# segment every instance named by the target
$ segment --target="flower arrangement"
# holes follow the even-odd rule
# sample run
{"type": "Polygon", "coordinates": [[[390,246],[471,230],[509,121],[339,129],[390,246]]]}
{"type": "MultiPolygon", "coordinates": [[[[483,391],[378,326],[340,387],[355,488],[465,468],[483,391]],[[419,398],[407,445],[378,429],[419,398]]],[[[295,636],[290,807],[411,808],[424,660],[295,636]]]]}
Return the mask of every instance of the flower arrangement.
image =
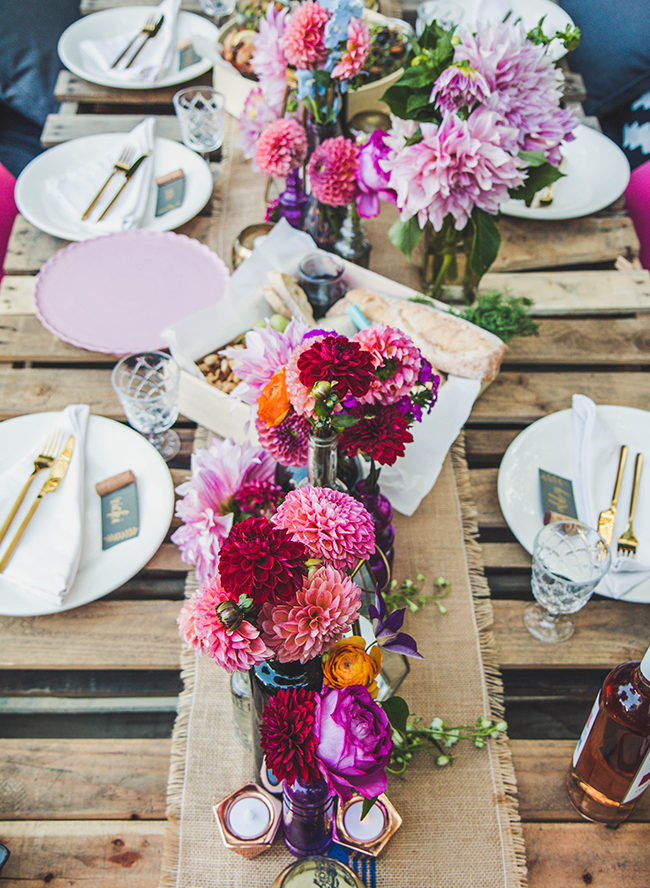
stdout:
{"type": "MultiPolygon", "coordinates": [[[[537,192],[560,177],[561,142],[572,139],[577,120],[571,112],[561,107],[561,76],[546,50],[548,41],[537,28],[527,34],[522,26],[507,23],[481,26],[475,33],[466,29],[445,29],[433,22],[410,48],[402,78],[383,95],[393,114],[391,131],[375,133],[365,148],[359,168],[364,215],[377,215],[380,199],[395,203],[401,216],[389,234],[408,259],[424,233],[428,235],[427,249],[440,257],[431,280],[431,293],[435,295],[453,268],[458,245],[462,241],[467,257],[466,290],[475,284],[495,260],[501,239],[494,219],[504,201],[513,196],[530,203],[537,192]]],[[[557,34],[568,45],[576,45],[576,33],[557,34]]]]}
{"type": "Polygon", "coordinates": [[[392,465],[412,439],[411,428],[435,404],[439,379],[409,338],[399,330],[383,325],[367,328],[350,338],[321,330],[310,330],[300,321],[294,318],[282,332],[270,327],[256,328],[246,333],[246,348],[224,351],[235,360],[234,369],[243,381],[231,394],[251,405],[261,446],[283,465],[302,466],[307,464],[309,432],[313,430],[322,436],[337,433],[342,453],[351,456],[360,454],[383,465],[392,465]]]}

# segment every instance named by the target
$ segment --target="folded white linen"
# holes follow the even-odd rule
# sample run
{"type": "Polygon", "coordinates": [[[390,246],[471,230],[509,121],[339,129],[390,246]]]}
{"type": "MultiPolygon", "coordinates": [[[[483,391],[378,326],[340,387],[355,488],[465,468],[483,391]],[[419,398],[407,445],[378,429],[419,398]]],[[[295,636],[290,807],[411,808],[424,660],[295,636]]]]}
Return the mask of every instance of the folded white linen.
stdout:
{"type": "Polygon", "coordinates": [[[48,195],[65,214],[79,220],[107,178],[125,148],[131,147],[133,162],[143,155],[147,155],[102,221],[98,221],[103,212],[124,182],[124,173],[118,172],[113,176],[97,204],[84,224],[93,229],[108,233],[139,228],[142,222],[149,199],[154,170],[155,118],[150,116],[139,124],[121,140],[116,143],[110,152],[96,160],[73,169],[61,176],[46,179],[45,186],[48,195]]]}
{"type": "Polygon", "coordinates": [[[177,41],[177,22],[180,5],[180,0],[165,0],[157,7],[143,11],[141,28],[152,14],[161,14],[165,17],[157,34],[148,40],[131,65],[126,69],[127,63],[145,36],[139,36],[131,48],[114,68],[110,67],[135,35],[135,28],[112,37],[98,40],[92,39],[81,41],[79,47],[84,62],[90,72],[109,73],[112,79],[127,82],[155,83],[167,73],[174,58],[177,41]]]}
{"type": "MultiPolygon", "coordinates": [[[[587,396],[575,394],[572,403],[573,451],[573,479],[574,495],[579,519],[596,529],[600,512],[608,508],[611,501],[619,458],[621,444],[598,416],[596,404],[587,396]]],[[[616,552],[616,541],[627,526],[635,458],[635,453],[628,455],[619,498],[612,542],[612,566],[604,580],[613,598],[620,598],[650,576],[650,561],[644,560],[643,546],[636,558],[619,557],[616,552]]],[[[635,519],[635,534],[640,541],[650,539],[650,504],[640,496],[635,519]]],[[[646,559],[650,553],[645,552],[646,559]]]]}
{"type": "MultiPolygon", "coordinates": [[[[0,515],[6,516],[33,468],[33,463],[50,430],[56,428],[63,432],[61,450],[71,434],[75,439],[73,454],[66,474],[58,489],[44,496],[3,574],[6,579],[21,590],[60,605],[64,602],[76,576],[83,543],[84,507],[85,442],[89,410],[88,405],[69,405],[60,415],[53,417],[50,425],[17,462],[0,476],[0,515]]],[[[37,475],[30,488],[0,547],[0,556],[4,553],[20,524],[46,480],[49,470],[44,470],[37,475]]]]}

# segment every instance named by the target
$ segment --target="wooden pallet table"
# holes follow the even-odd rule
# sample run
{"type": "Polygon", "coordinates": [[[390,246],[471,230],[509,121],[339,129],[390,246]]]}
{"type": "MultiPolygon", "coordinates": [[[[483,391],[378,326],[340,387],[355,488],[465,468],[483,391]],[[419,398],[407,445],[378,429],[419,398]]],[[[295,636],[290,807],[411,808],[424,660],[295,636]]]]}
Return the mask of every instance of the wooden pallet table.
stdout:
{"type": "MultiPolygon", "coordinates": [[[[572,393],[581,391],[598,401],[647,409],[650,362],[650,279],[646,271],[615,271],[614,259],[635,257],[638,243],[621,203],[591,217],[553,224],[501,219],[502,250],[483,286],[534,297],[541,336],[512,342],[499,377],[478,399],[466,428],[467,452],[485,567],[493,597],[495,638],[504,682],[531,888],[647,888],[650,865],[650,799],[642,799],[630,822],[615,831],[581,821],[564,796],[563,781],[572,748],[605,673],[616,663],[641,656],[650,641],[650,611],[646,606],[595,598],[576,616],[577,633],[570,642],[555,647],[533,641],[522,625],[522,612],[530,598],[530,559],[509,530],[499,508],[496,490],[498,468],[505,449],[525,426],[548,413],[569,407],[572,393]]],[[[144,570],[122,587],[94,604],[55,616],[0,620],[0,838],[13,854],[0,879],[1,888],[46,885],[55,888],[157,888],[163,842],[170,735],[179,688],[179,644],[175,625],[187,569],[168,538],[144,570]]],[[[0,294],[0,420],[34,411],[59,409],[82,396],[96,414],[124,419],[110,384],[111,356],[83,351],[60,341],[41,326],[33,311],[34,275],[65,242],[41,233],[20,217],[16,220],[0,294]]],[[[48,145],[96,132],[127,130],[149,112],[159,117],[159,134],[178,139],[169,92],[103,91],[64,72],[57,88],[64,112],[50,119],[43,136],[48,145]]],[[[233,149],[225,157],[230,185],[226,196],[218,181],[208,210],[181,229],[221,253],[226,262],[234,234],[262,215],[262,185],[233,149]]],[[[390,244],[378,241],[374,222],[369,224],[374,270],[412,284],[417,282],[417,268],[406,265],[390,244]]],[[[193,434],[191,423],[181,423],[184,448],[171,470],[177,483],[187,475],[193,434]]],[[[105,7],[104,0],[85,0],[85,12],[105,7]]],[[[193,0],[183,7],[196,11],[193,0]]]]}

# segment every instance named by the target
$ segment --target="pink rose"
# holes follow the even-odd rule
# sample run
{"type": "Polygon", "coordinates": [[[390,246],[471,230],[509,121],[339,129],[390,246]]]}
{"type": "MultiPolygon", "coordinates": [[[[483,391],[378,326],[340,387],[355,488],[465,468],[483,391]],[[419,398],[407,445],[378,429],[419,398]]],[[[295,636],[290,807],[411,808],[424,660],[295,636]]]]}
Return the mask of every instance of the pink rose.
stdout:
{"type": "Polygon", "coordinates": [[[316,754],[331,790],[339,795],[344,801],[350,798],[355,791],[367,798],[373,798],[385,791],[387,783],[385,769],[390,760],[392,747],[391,728],[388,719],[383,710],[373,699],[365,687],[355,685],[339,689],[329,689],[317,698],[314,731],[317,744],[316,754]]]}

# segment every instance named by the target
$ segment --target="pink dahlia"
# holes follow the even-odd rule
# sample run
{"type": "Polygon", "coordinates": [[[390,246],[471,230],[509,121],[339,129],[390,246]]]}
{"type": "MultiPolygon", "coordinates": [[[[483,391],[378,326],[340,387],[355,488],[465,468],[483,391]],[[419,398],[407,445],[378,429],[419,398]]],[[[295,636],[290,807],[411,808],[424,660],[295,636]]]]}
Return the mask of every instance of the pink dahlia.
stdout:
{"type": "Polygon", "coordinates": [[[490,90],[484,76],[473,68],[456,65],[451,65],[443,71],[434,84],[429,101],[434,102],[442,109],[454,112],[465,106],[471,107],[477,103],[482,103],[490,96],[490,90]]]}
{"type": "Polygon", "coordinates": [[[265,128],[278,119],[281,103],[273,107],[264,96],[260,87],[256,86],[250,92],[244,104],[242,113],[239,119],[239,125],[242,151],[246,159],[254,157],[256,143],[265,128]]]}
{"type": "Polygon", "coordinates": [[[375,368],[374,378],[367,393],[358,399],[363,403],[371,404],[378,403],[388,404],[396,402],[409,393],[418,380],[422,361],[420,352],[407,335],[396,329],[383,324],[367,328],[354,335],[353,339],[372,355],[375,368]]]}
{"type": "Polygon", "coordinates": [[[324,44],[324,34],[325,26],[330,17],[328,12],[315,0],[308,0],[299,6],[291,16],[284,32],[283,48],[285,57],[289,63],[299,69],[307,69],[316,68],[327,59],[328,51],[324,44]]]}
{"type": "Polygon", "coordinates": [[[355,77],[362,71],[370,49],[370,35],[367,27],[361,18],[352,17],[348,26],[348,39],[339,61],[332,71],[332,77],[338,78],[342,80],[349,80],[355,77]]]}
{"type": "Polygon", "coordinates": [[[542,150],[552,162],[559,162],[559,141],[573,138],[571,132],[579,122],[570,111],[560,108],[561,90],[561,75],[543,46],[534,44],[527,40],[524,26],[488,25],[479,29],[476,34],[465,32],[461,35],[461,42],[455,47],[455,61],[465,60],[484,76],[491,93],[487,106],[498,113],[515,131],[511,144],[501,143],[514,154],[519,150],[542,150]]]}
{"type": "Polygon", "coordinates": [[[259,30],[257,35],[254,39],[255,53],[251,60],[251,66],[258,79],[263,93],[272,106],[281,107],[284,97],[286,86],[286,74],[287,62],[281,45],[289,11],[287,7],[278,8],[276,3],[269,3],[265,16],[259,23],[259,30]]]}
{"type": "Polygon", "coordinates": [[[256,417],[255,423],[260,446],[272,456],[276,461],[285,466],[303,466],[307,465],[308,449],[308,439],[311,426],[307,419],[292,411],[279,425],[270,427],[256,417]]]}
{"type": "Polygon", "coordinates": [[[268,126],[261,134],[256,145],[254,158],[261,171],[268,176],[284,178],[301,164],[307,153],[307,137],[304,128],[294,119],[281,118],[268,126]]]}
{"type": "Polygon", "coordinates": [[[309,417],[314,417],[315,400],[312,394],[312,388],[305,385],[301,382],[298,366],[298,360],[304,352],[310,349],[316,340],[312,337],[304,340],[293,352],[286,366],[285,379],[286,388],[293,408],[300,416],[309,417]]]}
{"type": "Polygon", "coordinates": [[[259,630],[249,622],[243,621],[235,630],[227,630],[217,615],[217,607],[224,601],[236,601],[224,590],[217,575],[203,584],[184,604],[177,620],[181,637],[198,653],[210,656],[229,673],[236,671],[245,671],[273,655],[260,636],[259,630]]]}
{"type": "Polygon", "coordinates": [[[303,321],[294,318],[281,333],[268,325],[264,328],[254,328],[247,333],[245,339],[246,347],[242,349],[230,348],[224,349],[223,353],[234,360],[233,370],[242,381],[232,392],[232,396],[237,398],[250,405],[255,404],[275,373],[287,364],[293,353],[302,341],[309,328],[303,321]]]}
{"type": "Polygon", "coordinates": [[[365,508],[349,495],[336,490],[307,486],[290,492],[271,520],[275,525],[286,530],[305,546],[311,556],[319,558],[341,570],[353,568],[359,559],[365,559],[374,553],[375,547],[374,525],[371,517],[365,508]]]}
{"type": "Polygon", "coordinates": [[[264,640],[281,662],[290,662],[299,660],[302,664],[325,652],[349,630],[357,616],[361,605],[360,589],[351,579],[330,566],[324,566],[309,574],[292,602],[273,607],[266,605],[262,609],[260,620],[264,640]]]}
{"type": "Polygon", "coordinates": [[[525,162],[511,155],[501,147],[505,128],[498,114],[481,107],[472,112],[467,120],[445,111],[441,124],[421,123],[422,141],[405,147],[382,163],[383,167],[391,172],[390,185],[395,189],[402,220],[417,216],[420,229],[430,220],[436,231],[440,231],[445,218],[450,214],[455,220],[455,228],[460,231],[465,227],[475,206],[491,214],[498,214],[499,206],[509,198],[509,190],[522,184],[526,177],[525,162]]]}
{"type": "Polygon", "coordinates": [[[353,202],[358,192],[357,175],[359,148],[355,143],[342,136],[325,140],[316,148],[308,164],[308,173],[313,195],[319,202],[332,206],[343,206],[353,202]]]}
{"type": "Polygon", "coordinates": [[[171,540],[179,547],[182,561],[195,566],[197,579],[201,582],[216,573],[220,548],[232,529],[236,495],[244,483],[255,481],[273,481],[276,464],[272,457],[261,448],[255,447],[248,441],[238,444],[230,439],[223,440],[213,439],[209,447],[198,451],[191,457],[191,477],[175,490],[182,498],[176,503],[176,514],[185,523],[172,534],[171,540]]]}

